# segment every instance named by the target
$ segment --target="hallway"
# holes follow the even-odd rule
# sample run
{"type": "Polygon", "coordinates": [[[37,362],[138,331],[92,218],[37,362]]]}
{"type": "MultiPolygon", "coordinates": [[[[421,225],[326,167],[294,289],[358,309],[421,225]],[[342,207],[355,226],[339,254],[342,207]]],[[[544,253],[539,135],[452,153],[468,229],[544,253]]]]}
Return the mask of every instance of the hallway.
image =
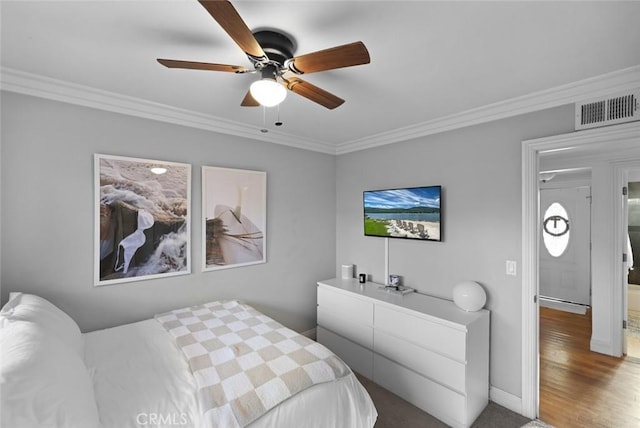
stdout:
{"type": "Polygon", "coordinates": [[[589,344],[591,333],[591,310],[586,315],[582,315],[540,307],[540,394],[539,419],[557,428],[572,427],[617,427],[640,427],[640,361],[631,359],[617,358],[589,351],[589,344]]]}

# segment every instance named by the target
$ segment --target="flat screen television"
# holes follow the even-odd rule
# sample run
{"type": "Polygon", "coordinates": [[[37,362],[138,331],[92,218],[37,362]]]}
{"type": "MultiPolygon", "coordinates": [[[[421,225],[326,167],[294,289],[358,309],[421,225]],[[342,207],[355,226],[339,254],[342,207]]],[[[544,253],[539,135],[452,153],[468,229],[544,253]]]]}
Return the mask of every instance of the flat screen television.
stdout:
{"type": "Polygon", "coordinates": [[[442,237],[441,219],[441,186],[427,186],[423,187],[416,187],[380,190],[363,191],[364,221],[364,236],[371,236],[432,241],[441,241],[442,237]]]}

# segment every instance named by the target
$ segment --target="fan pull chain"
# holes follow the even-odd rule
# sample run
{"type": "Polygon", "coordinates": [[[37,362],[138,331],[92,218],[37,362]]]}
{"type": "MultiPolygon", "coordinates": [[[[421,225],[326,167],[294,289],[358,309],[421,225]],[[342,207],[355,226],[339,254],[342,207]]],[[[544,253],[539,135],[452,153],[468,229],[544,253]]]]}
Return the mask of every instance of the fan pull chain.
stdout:
{"type": "Polygon", "coordinates": [[[275,126],[282,126],[283,124],[283,123],[280,119],[280,104],[278,104],[277,107],[277,121],[275,122],[275,126]]]}
{"type": "Polygon", "coordinates": [[[260,131],[263,133],[267,133],[268,131],[268,129],[266,127],[266,107],[264,106],[262,106],[263,114],[263,127],[260,131]]]}

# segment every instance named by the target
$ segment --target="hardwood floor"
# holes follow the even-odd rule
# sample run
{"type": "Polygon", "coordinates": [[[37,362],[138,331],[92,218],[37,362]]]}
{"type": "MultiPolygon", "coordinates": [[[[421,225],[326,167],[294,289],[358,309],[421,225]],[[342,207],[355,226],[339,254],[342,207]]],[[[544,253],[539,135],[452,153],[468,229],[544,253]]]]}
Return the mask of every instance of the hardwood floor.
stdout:
{"type": "Polygon", "coordinates": [[[612,357],[589,351],[589,345],[591,333],[591,311],[584,315],[575,314],[547,308],[540,308],[540,399],[539,412],[541,420],[558,428],[571,427],[640,427],[640,364],[636,360],[612,357]]]}

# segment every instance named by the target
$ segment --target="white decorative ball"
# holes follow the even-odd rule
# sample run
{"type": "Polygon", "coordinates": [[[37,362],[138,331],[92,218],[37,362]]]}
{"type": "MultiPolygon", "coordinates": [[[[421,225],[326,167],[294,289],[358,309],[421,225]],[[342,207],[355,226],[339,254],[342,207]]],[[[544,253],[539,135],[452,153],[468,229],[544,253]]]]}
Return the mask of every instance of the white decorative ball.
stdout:
{"type": "Polygon", "coordinates": [[[453,299],[455,304],[462,309],[469,312],[477,311],[483,308],[486,302],[486,294],[481,285],[473,281],[465,281],[456,285],[453,290],[453,299]]]}

